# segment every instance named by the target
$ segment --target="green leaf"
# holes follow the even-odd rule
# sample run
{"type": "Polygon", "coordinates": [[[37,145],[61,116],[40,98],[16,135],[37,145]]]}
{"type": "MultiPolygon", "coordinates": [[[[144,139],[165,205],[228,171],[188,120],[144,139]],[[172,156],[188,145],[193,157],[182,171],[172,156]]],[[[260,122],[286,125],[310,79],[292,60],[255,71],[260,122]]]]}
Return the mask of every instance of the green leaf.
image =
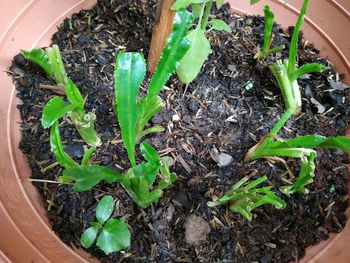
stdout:
{"type": "Polygon", "coordinates": [[[216,3],[217,9],[220,9],[223,5],[225,1],[223,0],[216,0],[216,3]]]}
{"type": "Polygon", "coordinates": [[[39,65],[45,72],[49,77],[52,77],[53,75],[52,69],[50,64],[49,59],[45,51],[45,50],[38,48],[34,48],[33,50],[27,51],[22,50],[21,53],[25,58],[39,65]]]}
{"type": "Polygon", "coordinates": [[[95,149],[96,148],[92,147],[90,148],[85,152],[81,162],[81,165],[84,166],[88,165],[88,162],[92,155],[95,151],[95,149]]]}
{"type": "Polygon", "coordinates": [[[350,152],[350,138],[344,136],[332,137],[328,138],[324,136],[318,135],[307,135],[305,136],[300,136],[296,138],[287,140],[283,142],[278,141],[270,143],[268,147],[276,149],[277,148],[307,148],[311,149],[320,148],[331,148],[340,149],[347,152],[350,152]]]}
{"type": "Polygon", "coordinates": [[[101,248],[107,255],[110,253],[119,251],[126,248],[130,246],[130,242],[131,236],[130,232],[126,224],[123,220],[109,219],[103,229],[97,240],[97,246],[101,248]]]}
{"type": "MultiPolygon", "coordinates": [[[[148,163],[143,163],[138,165],[134,167],[133,171],[136,177],[142,178],[139,180],[143,180],[148,183],[145,186],[145,190],[152,186],[157,176],[159,169],[159,165],[147,162],[148,163]]],[[[138,193],[144,189],[136,188],[138,189],[134,189],[135,192],[138,193]]]]}
{"type": "Polygon", "coordinates": [[[296,25],[294,29],[290,45],[289,53],[289,57],[288,62],[289,60],[288,69],[288,75],[292,77],[292,75],[296,69],[296,63],[297,55],[298,43],[299,33],[301,29],[302,25],[304,21],[304,17],[307,11],[308,0],[304,0],[296,25]]]}
{"type": "Polygon", "coordinates": [[[82,233],[80,240],[80,242],[84,248],[90,248],[93,243],[95,240],[99,229],[95,227],[91,227],[87,229],[82,233]]]}
{"type": "Polygon", "coordinates": [[[139,118],[137,124],[137,134],[139,138],[140,138],[145,126],[152,117],[156,114],[161,111],[164,106],[164,105],[159,96],[153,96],[149,98],[150,97],[144,96],[138,103],[139,114],[139,118]]]}
{"type": "Polygon", "coordinates": [[[75,85],[71,79],[67,78],[67,82],[65,86],[66,95],[69,101],[74,105],[75,105],[82,110],[84,110],[84,99],[81,94],[79,90],[76,85],[75,85]]]}
{"type": "Polygon", "coordinates": [[[66,80],[67,76],[64,66],[61,56],[60,51],[57,45],[53,45],[52,47],[48,47],[46,50],[52,70],[53,74],[52,73],[52,77],[58,85],[59,84],[61,83],[66,84],[66,80]]]}
{"type": "Polygon", "coordinates": [[[203,31],[198,27],[194,30],[190,31],[187,37],[191,42],[191,47],[181,61],[179,66],[176,71],[179,78],[182,82],[188,84],[194,80],[199,73],[205,61],[208,57],[211,52],[210,44],[203,31]]]}
{"type": "Polygon", "coordinates": [[[113,211],[114,207],[114,201],[112,196],[108,195],[106,196],[104,196],[99,202],[96,209],[96,217],[98,221],[102,224],[110,217],[113,211]]]}
{"type": "Polygon", "coordinates": [[[186,11],[180,11],[176,13],[174,20],[173,30],[167,40],[167,43],[161,55],[160,60],[151,81],[147,96],[147,100],[159,93],[166,83],[170,76],[175,70],[179,62],[184,56],[189,49],[191,44],[186,37],[187,32],[190,25],[193,20],[193,15],[186,11]]]}
{"type": "Polygon", "coordinates": [[[176,2],[172,5],[171,9],[177,11],[181,9],[185,9],[191,4],[199,4],[206,3],[213,0],[176,0],[176,2]]]}
{"type": "Polygon", "coordinates": [[[274,20],[274,14],[271,10],[269,6],[266,5],[264,8],[265,24],[264,39],[263,48],[263,52],[267,52],[269,49],[271,45],[272,32],[274,20]]]}
{"type": "Polygon", "coordinates": [[[212,19],[209,23],[211,24],[213,29],[218,30],[227,31],[225,32],[231,33],[232,31],[231,27],[225,22],[223,20],[219,19],[212,19]]]}
{"type": "Polygon", "coordinates": [[[66,153],[64,151],[60,135],[58,122],[56,121],[52,127],[50,133],[50,144],[51,150],[53,153],[55,157],[57,162],[62,166],[66,168],[78,166],[78,164],[66,153]]]}
{"type": "Polygon", "coordinates": [[[159,157],[157,152],[152,146],[145,142],[143,142],[142,144],[141,142],[140,148],[142,156],[149,162],[153,164],[158,164],[159,166],[159,157]]]}
{"type": "Polygon", "coordinates": [[[191,4],[192,10],[193,15],[197,18],[199,18],[201,14],[202,6],[199,4],[191,4]]]}
{"type": "Polygon", "coordinates": [[[137,96],[146,71],[146,65],[142,54],[136,53],[120,53],[117,58],[115,69],[115,85],[116,105],[118,120],[121,130],[122,138],[132,166],[136,166],[135,153],[135,146],[137,138],[136,130],[136,126],[139,116],[137,101],[137,96]]]}
{"type": "Polygon", "coordinates": [[[320,73],[324,71],[325,70],[330,69],[330,68],[320,64],[316,63],[308,63],[310,64],[305,64],[299,68],[290,76],[291,82],[295,81],[296,80],[300,77],[306,74],[315,73],[315,72],[320,73]]]}
{"type": "Polygon", "coordinates": [[[250,4],[252,5],[257,3],[261,0],[250,0],[250,4]]]}
{"type": "Polygon", "coordinates": [[[118,181],[121,182],[126,179],[120,174],[107,167],[91,165],[92,166],[87,166],[69,167],[64,170],[63,175],[58,178],[62,182],[75,182],[73,189],[79,192],[88,190],[97,185],[100,181],[105,180],[110,184],[118,181]]]}
{"type": "Polygon", "coordinates": [[[49,128],[50,127],[57,121],[68,113],[76,108],[76,106],[72,104],[67,105],[60,97],[54,97],[46,104],[43,110],[42,118],[41,122],[43,127],[45,128],[49,128]]]}

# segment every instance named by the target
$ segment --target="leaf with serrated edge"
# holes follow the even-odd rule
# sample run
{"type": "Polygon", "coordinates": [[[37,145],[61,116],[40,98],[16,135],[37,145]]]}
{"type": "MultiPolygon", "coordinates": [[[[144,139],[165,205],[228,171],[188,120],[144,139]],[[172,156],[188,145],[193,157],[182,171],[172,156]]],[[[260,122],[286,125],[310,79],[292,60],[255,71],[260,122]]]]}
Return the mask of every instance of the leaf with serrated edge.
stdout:
{"type": "Polygon", "coordinates": [[[187,84],[193,81],[199,73],[204,63],[208,57],[211,52],[210,44],[203,31],[198,26],[196,29],[191,31],[187,36],[191,43],[191,47],[181,61],[179,66],[176,71],[179,78],[182,82],[187,84]]]}
{"type": "Polygon", "coordinates": [[[146,71],[146,65],[142,54],[138,53],[120,53],[117,58],[115,69],[115,85],[116,105],[119,125],[121,129],[122,138],[132,166],[136,166],[135,153],[135,146],[137,138],[136,129],[137,122],[139,117],[139,113],[137,103],[137,96],[146,71]]]}
{"type": "Polygon", "coordinates": [[[113,197],[108,195],[106,196],[104,196],[99,202],[96,209],[96,217],[97,219],[101,224],[105,222],[111,215],[113,211],[114,205],[113,197]]]}
{"type": "Polygon", "coordinates": [[[46,104],[43,110],[42,118],[41,121],[42,125],[44,128],[48,128],[52,126],[56,121],[63,117],[69,112],[75,109],[76,107],[75,105],[71,104],[67,105],[60,97],[54,97],[46,104]]]}
{"type": "Polygon", "coordinates": [[[159,157],[157,152],[152,146],[145,142],[143,142],[142,144],[141,142],[140,148],[142,156],[149,162],[155,164],[159,164],[159,157]]]}
{"type": "Polygon", "coordinates": [[[123,220],[109,219],[105,225],[102,231],[97,240],[97,246],[101,248],[107,255],[110,253],[119,251],[126,248],[130,246],[130,242],[131,236],[130,232],[126,224],[123,220]]]}

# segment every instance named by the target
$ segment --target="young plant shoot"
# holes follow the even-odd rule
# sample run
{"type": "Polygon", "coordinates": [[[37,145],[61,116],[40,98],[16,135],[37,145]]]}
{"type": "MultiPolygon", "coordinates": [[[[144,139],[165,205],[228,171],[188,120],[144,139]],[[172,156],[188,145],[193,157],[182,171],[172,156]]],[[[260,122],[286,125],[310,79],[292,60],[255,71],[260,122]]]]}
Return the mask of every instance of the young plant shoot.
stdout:
{"type": "Polygon", "coordinates": [[[270,48],[273,40],[272,32],[274,21],[274,14],[271,10],[269,6],[265,6],[264,9],[265,23],[264,38],[263,47],[261,50],[258,46],[258,48],[257,52],[254,57],[256,59],[262,60],[269,56],[270,54],[281,51],[286,47],[283,45],[278,46],[274,48],[270,48]]]}
{"type": "Polygon", "coordinates": [[[36,48],[29,51],[21,51],[22,55],[29,60],[37,64],[45,71],[48,76],[54,80],[57,85],[62,87],[70,103],[68,105],[61,97],[54,97],[45,105],[42,116],[42,124],[44,128],[49,128],[59,119],[67,115],[75,126],[81,136],[86,143],[92,147],[96,147],[100,145],[101,141],[95,130],[94,122],[96,118],[95,114],[92,112],[85,114],[84,107],[85,101],[76,85],[73,82],[67,75],[65,69],[58,46],[54,45],[45,50],[36,48]]]}
{"type": "Polygon", "coordinates": [[[65,170],[61,180],[68,182],[75,182],[74,188],[79,191],[83,191],[91,188],[102,180],[111,181],[118,181],[124,188],[135,203],[142,207],[146,207],[160,198],[163,189],[171,185],[177,178],[176,173],[171,173],[169,168],[172,164],[172,159],[168,157],[160,157],[155,149],[145,142],[140,143],[141,154],[146,161],[139,164],[136,163],[136,153],[135,148],[137,143],[141,140],[144,135],[164,130],[159,126],[144,129],[149,120],[164,107],[161,100],[157,95],[162,89],[171,75],[175,70],[178,63],[182,58],[190,47],[190,42],[186,37],[189,26],[193,19],[192,14],[186,11],[178,11],[175,17],[173,31],[169,37],[160,59],[158,66],[150,83],[148,91],[145,96],[138,98],[139,89],[144,78],[146,70],[146,63],[141,53],[126,53],[122,52],[118,55],[115,67],[115,87],[116,103],[115,107],[121,132],[122,139],[130,161],[131,168],[122,175],[108,168],[101,166],[81,166],[71,167],[65,170]],[[161,178],[157,186],[153,186],[157,177],[160,173],[161,178]]]}
{"type": "Polygon", "coordinates": [[[95,241],[98,235],[96,245],[103,250],[105,254],[109,255],[108,254],[122,250],[130,246],[131,235],[127,225],[124,220],[110,218],[113,212],[114,208],[114,202],[112,196],[107,195],[102,198],[99,202],[96,209],[96,217],[97,221],[91,222],[91,227],[85,230],[82,234],[80,240],[81,243],[84,248],[90,248],[95,241]]]}
{"type": "Polygon", "coordinates": [[[276,209],[282,209],[286,207],[286,203],[279,197],[275,193],[271,191],[271,186],[264,187],[260,188],[255,188],[268,179],[266,175],[255,180],[248,184],[249,177],[245,177],[232,186],[232,188],[228,191],[221,197],[215,201],[208,202],[208,207],[213,207],[226,204],[229,204],[230,211],[239,213],[247,219],[251,220],[253,215],[251,211],[260,206],[267,204],[273,205],[276,209]]]}
{"type": "MultiPolygon", "coordinates": [[[[177,11],[180,10],[185,9],[191,6],[193,13],[197,19],[197,23],[192,30],[189,31],[187,37],[191,43],[191,47],[182,59],[176,70],[176,72],[181,82],[188,84],[194,80],[199,73],[204,63],[207,59],[210,53],[212,52],[210,43],[205,34],[206,34],[208,25],[210,26],[210,29],[221,30],[229,32],[232,32],[230,26],[220,19],[213,19],[209,20],[210,13],[213,5],[214,0],[178,0],[173,4],[172,9],[177,11]]],[[[217,0],[215,2],[218,9],[224,4],[224,0],[217,0]]]]}

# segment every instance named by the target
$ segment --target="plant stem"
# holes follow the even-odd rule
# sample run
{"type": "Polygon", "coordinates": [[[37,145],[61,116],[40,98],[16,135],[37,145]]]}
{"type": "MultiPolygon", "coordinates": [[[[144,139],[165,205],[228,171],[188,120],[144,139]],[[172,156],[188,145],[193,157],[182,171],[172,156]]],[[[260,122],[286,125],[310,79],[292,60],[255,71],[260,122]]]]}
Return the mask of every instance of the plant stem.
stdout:
{"type": "Polygon", "coordinates": [[[204,31],[205,31],[208,23],[210,13],[212,8],[213,2],[214,1],[209,1],[205,6],[205,8],[203,18],[200,22],[201,29],[204,31]]]}

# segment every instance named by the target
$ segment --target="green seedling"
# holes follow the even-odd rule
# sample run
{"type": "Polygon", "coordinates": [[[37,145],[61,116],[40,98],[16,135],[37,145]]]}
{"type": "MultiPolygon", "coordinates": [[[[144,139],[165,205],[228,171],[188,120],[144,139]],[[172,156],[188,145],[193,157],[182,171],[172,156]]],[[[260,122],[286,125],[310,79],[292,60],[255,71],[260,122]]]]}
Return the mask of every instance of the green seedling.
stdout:
{"type": "Polygon", "coordinates": [[[271,10],[269,6],[265,6],[264,9],[265,22],[264,39],[263,47],[261,50],[258,46],[258,50],[254,57],[256,59],[262,60],[264,59],[273,53],[281,51],[286,47],[282,45],[272,48],[271,49],[271,45],[273,40],[272,32],[274,21],[274,14],[271,10]]]}
{"type": "Polygon", "coordinates": [[[80,240],[81,243],[84,248],[90,248],[93,244],[97,238],[96,245],[103,250],[106,255],[111,254],[109,253],[120,251],[130,246],[131,235],[127,225],[124,220],[110,218],[113,212],[114,208],[114,204],[113,197],[107,195],[102,198],[99,202],[96,209],[96,217],[97,221],[91,222],[91,227],[85,230],[82,234],[80,240]]]}
{"type": "Polygon", "coordinates": [[[22,55],[29,60],[39,65],[49,77],[53,79],[58,86],[62,86],[67,98],[70,103],[68,105],[61,97],[54,97],[45,105],[42,116],[42,124],[44,128],[49,128],[59,119],[67,115],[75,126],[81,136],[86,143],[92,147],[96,147],[100,145],[101,141],[95,130],[94,122],[96,118],[95,114],[91,112],[85,114],[84,107],[85,101],[76,85],[73,82],[67,75],[65,69],[58,46],[54,45],[46,50],[36,48],[29,51],[21,51],[22,55]]]}
{"type": "Polygon", "coordinates": [[[173,32],[169,37],[160,59],[158,66],[152,78],[146,95],[142,97],[138,98],[139,89],[145,76],[146,68],[146,64],[142,54],[136,53],[124,53],[122,52],[118,55],[115,67],[115,90],[116,100],[115,111],[117,115],[123,142],[130,160],[131,168],[123,174],[123,175],[103,166],[80,166],[70,167],[65,170],[60,180],[66,182],[75,182],[74,189],[78,191],[82,191],[90,189],[102,180],[109,182],[119,182],[124,188],[135,203],[141,207],[146,207],[160,198],[163,189],[171,185],[177,178],[176,173],[171,173],[169,168],[172,164],[172,159],[168,157],[164,157],[160,158],[156,150],[143,141],[140,145],[140,150],[142,155],[146,161],[140,164],[136,164],[136,155],[135,146],[141,140],[144,135],[164,130],[160,126],[145,128],[149,120],[163,108],[163,104],[158,95],[166,83],[170,76],[175,70],[178,63],[182,58],[190,47],[190,43],[186,37],[189,25],[192,21],[193,17],[188,11],[180,11],[175,15],[173,32]],[[158,175],[162,178],[155,187],[154,184],[158,175]]]}
{"type": "MultiPolygon", "coordinates": [[[[191,47],[181,61],[176,70],[177,75],[182,82],[188,84],[194,80],[199,73],[204,63],[207,59],[210,53],[212,52],[210,43],[206,36],[208,25],[210,29],[221,30],[228,32],[232,32],[232,28],[221,19],[209,19],[214,0],[177,0],[172,6],[172,10],[180,10],[185,9],[191,6],[193,13],[197,19],[197,23],[190,27],[195,27],[189,31],[187,37],[191,42],[191,47]]],[[[219,9],[224,4],[224,0],[216,0],[215,3],[219,9]]]]}
{"type": "Polygon", "coordinates": [[[311,73],[317,72],[319,73],[330,68],[317,63],[305,64],[298,68],[297,65],[297,57],[298,43],[299,33],[301,29],[304,19],[304,17],[307,11],[307,7],[309,0],[304,0],[302,8],[295,27],[293,33],[290,45],[289,54],[289,58],[283,62],[279,60],[276,64],[274,64],[269,67],[271,71],[275,77],[281,90],[282,95],[284,100],[286,109],[284,114],[280,120],[271,132],[271,134],[276,134],[278,131],[285,123],[290,116],[299,114],[302,105],[300,88],[297,82],[298,78],[306,74],[311,73]]]}
{"type": "Polygon", "coordinates": [[[208,207],[213,207],[228,204],[230,211],[236,212],[240,214],[246,218],[246,219],[251,220],[253,215],[251,211],[255,209],[260,206],[267,204],[273,205],[276,209],[282,209],[286,207],[285,201],[278,197],[275,193],[271,191],[272,186],[268,186],[260,188],[255,188],[260,184],[267,180],[267,176],[263,176],[253,181],[248,184],[249,177],[243,177],[240,181],[233,185],[231,189],[225,193],[222,197],[215,201],[208,202],[208,207]]]}

